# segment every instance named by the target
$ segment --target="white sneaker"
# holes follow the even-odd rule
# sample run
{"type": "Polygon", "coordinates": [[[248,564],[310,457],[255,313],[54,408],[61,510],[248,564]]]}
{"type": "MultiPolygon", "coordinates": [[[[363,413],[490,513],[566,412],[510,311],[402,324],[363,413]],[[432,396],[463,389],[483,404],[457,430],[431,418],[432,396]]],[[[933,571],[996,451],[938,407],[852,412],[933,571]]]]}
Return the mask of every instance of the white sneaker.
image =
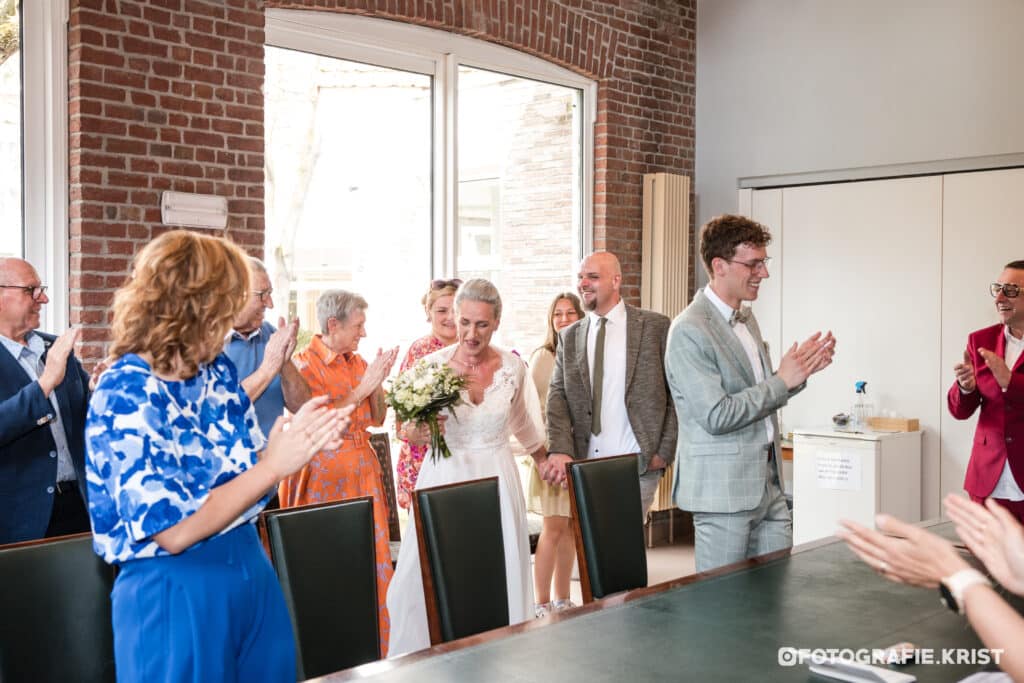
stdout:
{"type": "Polygon", "coordinates": [[[535,604],[535,618],[541,618],[551,613],[553,605],[553,603],[549,602],[547,603],[539,604],[535,604]]]}
{"type": "Polygon", "coordinates": [[[565,611],[565,610],[577,607],[569,598],[562,599],[554,600],[551,604],[550,602],[552,611],[557,612],[565,611]]]}

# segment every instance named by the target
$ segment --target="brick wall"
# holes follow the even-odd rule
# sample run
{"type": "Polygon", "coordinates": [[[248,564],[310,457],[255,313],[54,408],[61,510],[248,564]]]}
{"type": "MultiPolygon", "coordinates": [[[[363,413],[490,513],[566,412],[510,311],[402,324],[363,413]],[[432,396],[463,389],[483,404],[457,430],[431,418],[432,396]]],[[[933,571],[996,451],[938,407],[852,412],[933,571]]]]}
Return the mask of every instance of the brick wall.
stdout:
{"type": "Polygon", "coordinates": [[[695,0],[108,0],[72,0],[69,33],[71,322],[85,326],[83,358],[101,357],[113,292],[124,280],[132,253],[160,231],[159,194],[166,189],[220,194],[229,197],[229,236],[255,253],[262,250],[263,218],[263,76],[264,6],[358,13],[455,31],[524,51],[598,80],[598,101],[595,159],[594,244],[617,252],[623,261],[626,299],[637,304],[639,296],[642,173],[662,171],[692,175],[694,143],[695,0]]]}
{"type": "Polygon", "coordinates": [[[132,256],[144,244],[165,229],[160,222],[160,193],[164,190],[218,194],[228,198],[228,236],[256,254],[263,249],[263,73],[264,12],[262,0],[203,2],[188,0],[72,0],[69,30],[70,233],[70,322],[84,326],[81,356],[91,360],[102,356],[114,290],[124,282],[132,256]]]}

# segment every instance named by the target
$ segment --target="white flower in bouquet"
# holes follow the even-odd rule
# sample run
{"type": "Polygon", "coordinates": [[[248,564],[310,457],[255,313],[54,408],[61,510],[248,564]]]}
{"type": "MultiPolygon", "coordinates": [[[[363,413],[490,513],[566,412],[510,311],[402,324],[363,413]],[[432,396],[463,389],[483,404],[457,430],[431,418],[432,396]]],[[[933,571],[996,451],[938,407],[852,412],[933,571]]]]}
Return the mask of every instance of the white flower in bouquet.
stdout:
{"type": "Polygon", "coordinates": [[[443,410],[461,403],[460,391],[465,386],[465,379],[456,373],[447,364],[421,360],[394,379],[385,397],[387,403],[395,410],[396,416],[402,422],[426,422],[430,428],[432,457],[435,461],[439,457],[450,457],[451,453],[440,430],[438,415],[443,410]]]}

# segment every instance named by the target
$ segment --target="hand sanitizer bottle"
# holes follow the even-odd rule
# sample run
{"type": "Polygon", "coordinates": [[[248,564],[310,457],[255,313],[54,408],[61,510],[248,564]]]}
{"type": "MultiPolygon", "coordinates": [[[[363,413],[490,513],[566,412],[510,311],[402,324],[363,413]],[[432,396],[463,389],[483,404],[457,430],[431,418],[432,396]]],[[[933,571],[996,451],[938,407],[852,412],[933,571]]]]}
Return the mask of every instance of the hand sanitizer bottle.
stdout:
{"type": "Polygon", "coordinates": [[[861,380],[855,383],[855,402],[852,409],[853,424],[853,428],[858,431],[864,431],[867,427],[867,419],[871,416],[872,406],[867,400],[866,395],[866,381],[861,380]]]}

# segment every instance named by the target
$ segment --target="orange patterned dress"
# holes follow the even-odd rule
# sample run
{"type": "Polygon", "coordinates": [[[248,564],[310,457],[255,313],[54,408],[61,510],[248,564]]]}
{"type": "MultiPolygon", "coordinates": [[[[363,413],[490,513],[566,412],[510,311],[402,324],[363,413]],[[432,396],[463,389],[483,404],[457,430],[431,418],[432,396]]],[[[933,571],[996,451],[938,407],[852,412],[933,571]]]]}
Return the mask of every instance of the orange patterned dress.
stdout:
{"type": "MultiPolygon", "coordinates": [[[[365,429],[373,424],[369,398],[358,405],[351,415],[351,423],[340,448],[318,452],[304,468],[286,478],[278,485],[281,508],[367,496],[373,497],[379,615],[382,656],[386,656],[390,626],[386,602],[387,588],[393,573],[389,544],[388,512],[379,463],[365,429]]],[[[313,396],[326,395],[339,402],[352,393],[359,383],[367,367],[366,361],[356,353],[334,354],[317,334],[306,349],[296,355],[293,361],[308,384],[313,396]]]]}

